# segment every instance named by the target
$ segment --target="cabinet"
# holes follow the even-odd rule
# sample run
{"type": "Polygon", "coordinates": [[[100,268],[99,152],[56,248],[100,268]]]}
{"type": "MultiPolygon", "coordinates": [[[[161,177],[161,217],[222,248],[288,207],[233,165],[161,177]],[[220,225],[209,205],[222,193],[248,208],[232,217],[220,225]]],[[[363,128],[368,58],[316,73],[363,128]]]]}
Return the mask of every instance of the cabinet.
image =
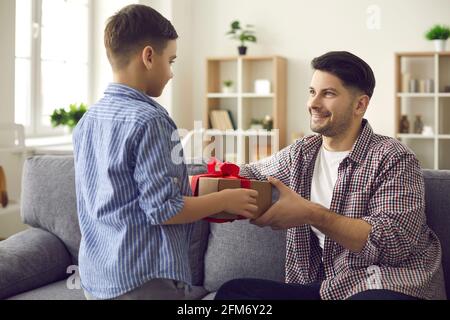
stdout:
{"type": "Polygon", "coordinates": [[[395,59],[396,87],[395,106],[396,137],[410,147],[416,154],[423,168],[430,169],[450,169],[450,123],[450,52],[405,52],[396,54],[395,59]],[[418,115],[422,118],[424,130],[414,131],[414,124],[418,115]],[[403,115],[409,120],[409,130],[402,130],[401,121],[403,115]]]}
{"type": "Polygon", "coordinates": [[[207,76],[206,87],[206,107],[204,108],[203,123],[206,127],[206,141],[216,141],[215,155],[223,160],[235,162],[241,164],[254,161],[269,155],[286,145],[286,105],[287,83],[287,62],[285,58],[278,56],[240,56],[236,57],[224,57],[208,58],[206,62],[207,76]],[[218,130],[213,128],[211,120],[211,112],[216,110],[227,110],[235,127],[231,130],[218,130]],[[261,120],[268,116],[273,120],[273,130],[252,129],[252,120],[261,120]],[[231,88],[223,89],[226,81],[232,82],[231,88]]]}

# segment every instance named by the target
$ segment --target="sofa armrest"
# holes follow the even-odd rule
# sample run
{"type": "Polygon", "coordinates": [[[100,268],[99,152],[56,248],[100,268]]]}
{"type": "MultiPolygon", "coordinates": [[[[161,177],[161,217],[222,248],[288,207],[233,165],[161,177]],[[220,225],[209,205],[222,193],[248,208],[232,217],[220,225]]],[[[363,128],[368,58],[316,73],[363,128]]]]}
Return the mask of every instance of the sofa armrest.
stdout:
{"type": "Polygon", "coordinates": [[[53,282],[61,280],[67,277],[66,269],[71,263],[71,257],[64,245],[57,237],[48,232],[41,229],[32,228],[13,236],[6,240],[0,242],[0,300],[26,291],[34,289],[53,282]]]}

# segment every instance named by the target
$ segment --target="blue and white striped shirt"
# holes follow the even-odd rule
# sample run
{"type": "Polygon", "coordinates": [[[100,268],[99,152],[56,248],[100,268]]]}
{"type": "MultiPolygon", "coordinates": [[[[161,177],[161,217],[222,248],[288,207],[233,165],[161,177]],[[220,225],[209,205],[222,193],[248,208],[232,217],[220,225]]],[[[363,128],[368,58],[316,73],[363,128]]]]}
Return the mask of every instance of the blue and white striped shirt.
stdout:
{"type": "Polygon", "coordinates": [[[73,133],[77,203],[80,227],[82,236],[79,253],[79,268],[83,289],[99,299],[114,298],[134,289],[155,278],[170,279],[191,283],[191,274],[189,265],[188,252],[193,225],[161,225],[166,221],[180,212],[184,204],[183,197],[191,195],[185,163],[177,164],[171,159],[172,149],[180,150],[179,137],[175,134],[176,139],[171,140],[176,127],[165,109],[150,97],[136,90],[120,84],[110,84],[101,100],[90,108],[78,124],[73,133]]]}

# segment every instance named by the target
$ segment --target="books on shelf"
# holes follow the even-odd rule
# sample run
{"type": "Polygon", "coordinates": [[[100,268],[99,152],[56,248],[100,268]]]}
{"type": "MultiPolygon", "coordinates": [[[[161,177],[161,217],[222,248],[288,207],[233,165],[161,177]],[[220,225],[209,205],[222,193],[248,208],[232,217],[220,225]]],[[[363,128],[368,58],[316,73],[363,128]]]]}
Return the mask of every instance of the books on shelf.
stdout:
{"type": "Polygon", "coordinates": [[[231,130],[235,130],[236,128],[232,119],[231,112],[232,111],[226,110],[211,110],[210,115],[211,125],[213,129],[217,129],[222,131],[231,130]]]}

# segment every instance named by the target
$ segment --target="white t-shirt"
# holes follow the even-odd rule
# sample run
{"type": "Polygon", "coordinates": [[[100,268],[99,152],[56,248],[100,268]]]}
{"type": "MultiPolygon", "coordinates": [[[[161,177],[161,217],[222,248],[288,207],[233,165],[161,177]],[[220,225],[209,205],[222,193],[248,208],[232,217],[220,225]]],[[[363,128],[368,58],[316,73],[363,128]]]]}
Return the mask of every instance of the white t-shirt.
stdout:
{"type": "MultiPolygon", "coordinates": [[[[311,188],[311,201],[319,204],[329,209],[331,204],[334,187],[338,177],[338,168],[343,159],[346,158],[350,151],[340,152],[333,152],[326,150],[323,144],[316,159],[311,188]]],[[[312,229],[318,238],[321,248],[324,249],[325,235],[313,226],[312,229]]]]}

